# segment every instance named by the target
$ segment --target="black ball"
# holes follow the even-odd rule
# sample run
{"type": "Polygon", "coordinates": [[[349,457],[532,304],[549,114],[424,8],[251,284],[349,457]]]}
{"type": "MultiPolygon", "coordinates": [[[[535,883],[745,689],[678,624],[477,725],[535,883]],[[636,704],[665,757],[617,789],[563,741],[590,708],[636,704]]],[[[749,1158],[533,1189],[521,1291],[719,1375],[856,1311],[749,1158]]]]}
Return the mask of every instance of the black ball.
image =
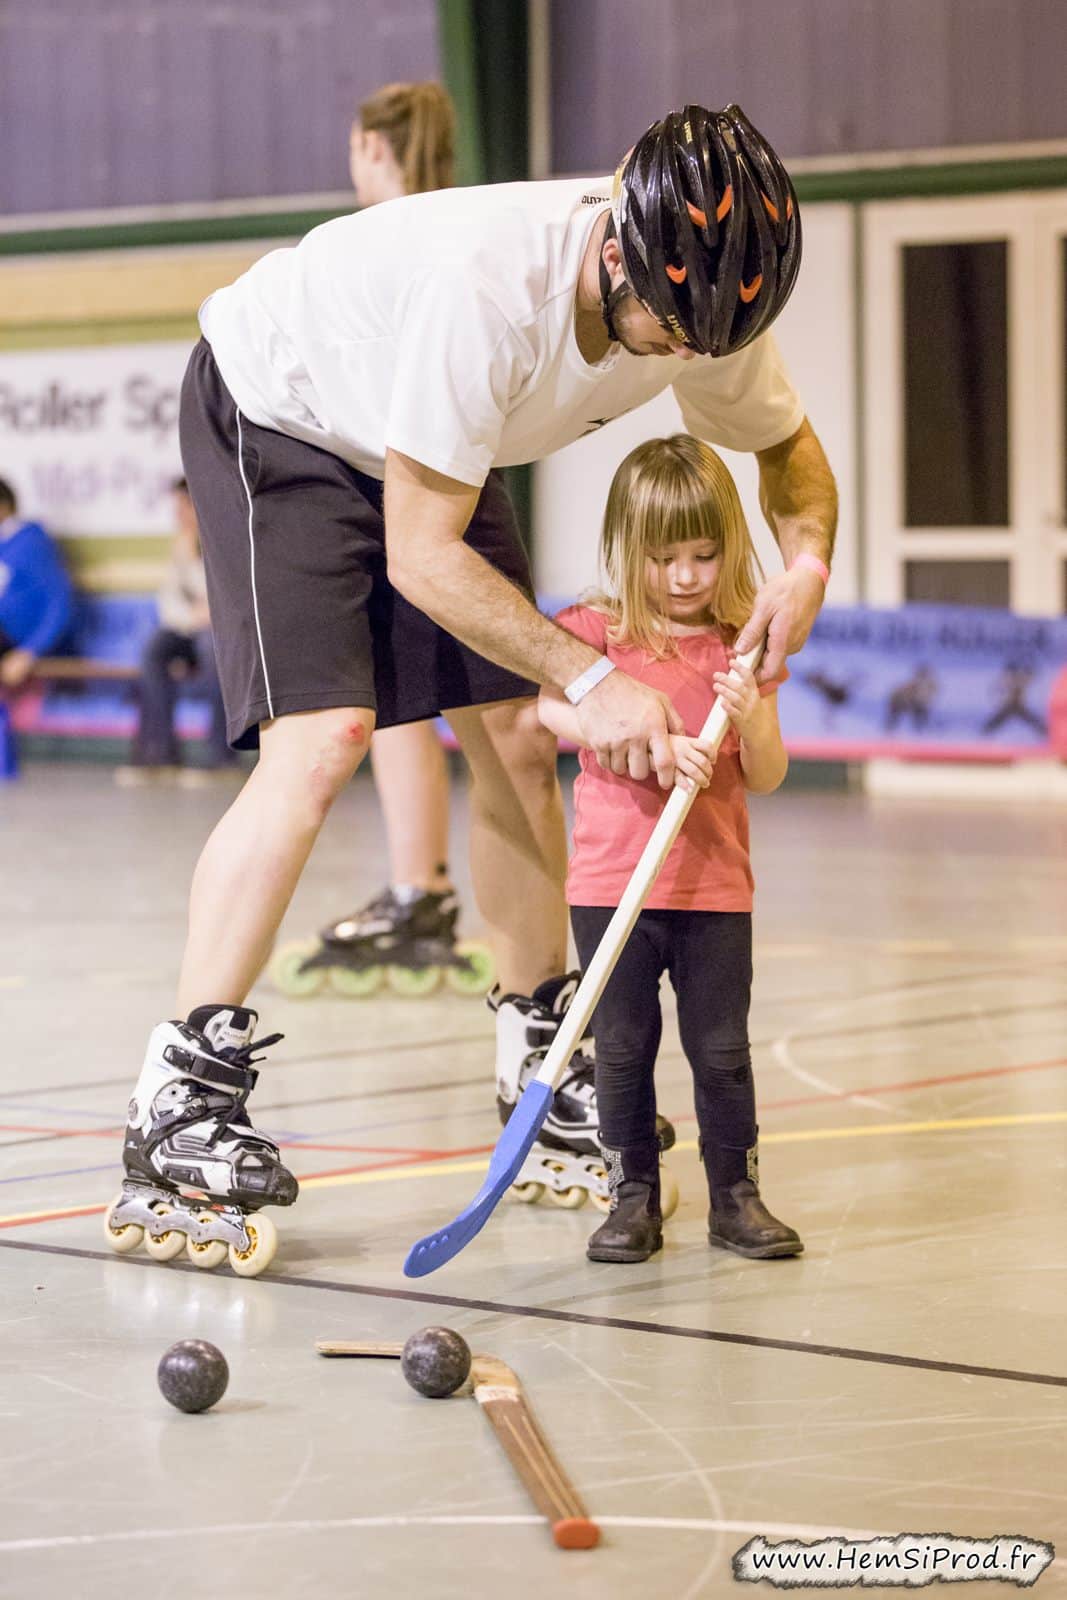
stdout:
{"type": "Polygon", "coordinates": [[[467,1379],[471,1366],[471,1351],[462,1336],[447,1327],[427,1327],[411,1335],[404,1345],[401,1358],[401,1370],[408,1384],[419,1393],[430,1398],[442,1398],[453,1394],[467,1379]]]}
{"type": "Polygon", "coordinates": [[[213,1406],[225,1393],[229,1376],[228,1365],[220,1350],[209,1342],[190,1338],[174,1344],[161,1358],[157,1373],[159,1387],[166,1400],[181,1411],[188,1413],[201,1412],[213,1406]]]}

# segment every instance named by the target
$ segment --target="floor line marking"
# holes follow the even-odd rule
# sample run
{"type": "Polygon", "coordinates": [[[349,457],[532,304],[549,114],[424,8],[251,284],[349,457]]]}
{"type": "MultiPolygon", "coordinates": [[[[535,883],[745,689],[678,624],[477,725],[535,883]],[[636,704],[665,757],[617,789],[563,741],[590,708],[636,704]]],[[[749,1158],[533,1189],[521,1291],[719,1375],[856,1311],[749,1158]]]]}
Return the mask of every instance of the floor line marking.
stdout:
{"type": "MultiPolygon", "coordinates": [[[[545,1526],[545,1519],[537,1515],[443,1514],[387,1514],[375,1516],[201,1525],[193,1527],[143,1528],[94,1534],[68,1535],[0,1541],[0,1554],[112,1544],[265,1533],[319,1533],[352,1529],[420,1527],[462,1527],[545,1526]]],[[[856,1540],[898,1537],[871,1531],[786,1523],[750,1522],[701,1518],[597,1515],[593,1520],[602,1528],[769,1535],[801,1539],[838,1538],[856,1540]]]]}
{"type": "MultiPolygon", "coordinates": [[[[463,1309],[499,1315],[602,1328],[794,1354],[855,1361],[861,1363],[1067,1389],[1067,1375],[1038,1373],[848,1347],[842,1347],[688,1326],[582,1313],[550,1306],[533,1306],[377,1285],[309,1278],[274,1272],[260,1281],[265,1288],[285,1287],[463,1309]]],[[[145,1256],[130,1254],[118,1256],[109,1251],[43,1244],[33,1241],[0,1240],[1,1249],[103,1262],[115,1266],[159,1270],[158,1264],[145,1256]]],[[[179,1260],[169,1264],[169,1271],[198,1274],[202,1269],[179,1260]]]]}
{"type": "MultiPolygon", "coordinates": [[[[760,1136],[761,1145],[815,1142],[821,1140],[846,1139],[1034,1125],[1067,1123],[1067,1110],[914,1122],[875,1124],[865,1126],[773,1131],[760,1136]]],[[[488,1161],[480,1158],[473,1160],[448,1160],[426,1163],[404,1160],[299,1177],[300,1186],[307,1189],[337,1187],[399,1179],[465,1175],[485,1171],[488,1161]]],[[[98,1203],[50,1211],[38,1211],[0,1217],[0,1229],[33,1224],[75,1216],[101,1214],[107,1210],[107,1204],[98,1203]]],[[[697,1150],[697,1140],[681,1140],[673,1148],[688,1152],[697,1150]]],[[[481,1147],[481,1154],[488,1154],[492,1147],[481,1147]]]]}

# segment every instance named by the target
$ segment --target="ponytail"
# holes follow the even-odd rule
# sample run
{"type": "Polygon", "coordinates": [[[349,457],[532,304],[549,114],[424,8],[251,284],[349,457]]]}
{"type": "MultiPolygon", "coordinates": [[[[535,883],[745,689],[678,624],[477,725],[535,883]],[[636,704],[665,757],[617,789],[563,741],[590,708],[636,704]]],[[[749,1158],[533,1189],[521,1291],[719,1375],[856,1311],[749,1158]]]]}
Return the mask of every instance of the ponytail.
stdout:
{"type": "Polygon", "coordinates": [[[383,87],[360,106],[359,119],[364,131],[379,131],[387,140],[401,169],[406,191],[410,194],[450,187],[454,182],[454,154],[455,114],[451,100],[444,88],[435,81],[411,84],[394,84],[383,87]]]}

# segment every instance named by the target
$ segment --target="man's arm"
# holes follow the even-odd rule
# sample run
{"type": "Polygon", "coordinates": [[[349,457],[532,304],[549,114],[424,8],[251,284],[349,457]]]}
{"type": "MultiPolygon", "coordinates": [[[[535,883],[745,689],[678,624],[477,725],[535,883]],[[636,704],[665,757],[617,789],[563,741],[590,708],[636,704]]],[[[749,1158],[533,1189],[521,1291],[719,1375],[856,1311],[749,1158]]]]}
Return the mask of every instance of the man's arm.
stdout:
{"type": "MultiPolygon", "coordinates": [[[[413,604],[478,653],[541,684],[569,685],[600,657],[598,651],[541,615],[518,589],[462,541],[481,491],[444,475],[399,452],[387,450],[384,497],[389,580],[413,604]]],[[[663,788],[674,783],[674,764],[667,732],[682,731],[675,712],[656,692],[615,670],[586,695],[577,708],[586,740],[606,767],[636,777],[646,777],[652,764],[663,788]]]]}
{"type": "MultiPolygon", "coordinates": [[[[821,444],[806,418],[797,431],[782,443],[757,453],[760,473],[760,505],[781,549],[787,569],[799,554],[810,553],[829,567],[834,547],[838,508],[835,482],[821,444]]],[[[735,644],[739,654],[752,647],[765,631],[769,641],[758,678],[761,683],[779,675],[786,654],[799,650],[808,637],[824,598],[825,586],[817,572],[802,567],[773,576],[760,590],[753,613],[735,644]]]]}

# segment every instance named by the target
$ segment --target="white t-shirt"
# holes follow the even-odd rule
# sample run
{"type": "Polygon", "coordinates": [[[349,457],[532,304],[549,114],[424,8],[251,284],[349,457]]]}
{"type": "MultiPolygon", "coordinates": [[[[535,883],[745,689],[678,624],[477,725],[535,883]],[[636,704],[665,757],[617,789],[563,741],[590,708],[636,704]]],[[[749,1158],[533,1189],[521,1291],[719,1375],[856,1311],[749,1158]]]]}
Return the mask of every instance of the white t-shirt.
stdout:
{"type": "Polygon", "coordinates": [[[773,446],[796,432],[805,414],[772,338],[765,335],[735,355],[722,358],[635,357],[614,345],[605,360],[590,366],[579,353],[574,331],[574,294],[589,233],[609,201],[607,181],[561,180],[445,190],[393,200],[317,227],[296,246],[273,251],[202,305],[199,319],[226,385],[248,419],[326,449],[372,477],[383,478],[386,448],[395,449],[450,477],[478,487],[491,468],[539,460],[673,385],[687,429],[708,442],[744,452],[773,446]]]}

